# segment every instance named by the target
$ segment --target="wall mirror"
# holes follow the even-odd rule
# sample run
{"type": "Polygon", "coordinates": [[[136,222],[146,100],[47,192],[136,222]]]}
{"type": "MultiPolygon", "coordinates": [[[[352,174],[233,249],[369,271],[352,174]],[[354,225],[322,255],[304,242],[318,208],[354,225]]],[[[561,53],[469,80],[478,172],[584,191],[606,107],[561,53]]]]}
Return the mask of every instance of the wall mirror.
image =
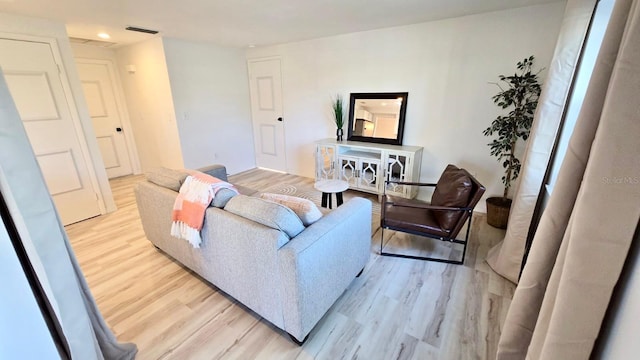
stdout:
{"type": "Polygon", "coordinates": [[[398,145],[402,145],[403,134],[408,93],[403,91],[402,93],[351,93],[350,99],[349,118],[348,140],[398,145]]]}

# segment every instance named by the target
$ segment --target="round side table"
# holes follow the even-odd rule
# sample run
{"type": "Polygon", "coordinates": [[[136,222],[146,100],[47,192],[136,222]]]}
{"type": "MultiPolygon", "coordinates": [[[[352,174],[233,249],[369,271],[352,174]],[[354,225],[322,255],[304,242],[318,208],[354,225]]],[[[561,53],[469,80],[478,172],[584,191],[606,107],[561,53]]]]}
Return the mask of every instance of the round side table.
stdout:
{"type": "Polygon", "coordinates": [[[342,180],[323,180],[317,181],[314,185],[315,189],[322,192],[322,207],[332,209],[332,203],[331,194],[336,193],[336,202],[337,206],[343,205],[343,196],[342,192],[348,189],[349,186],[347,182],[342,180]]]}

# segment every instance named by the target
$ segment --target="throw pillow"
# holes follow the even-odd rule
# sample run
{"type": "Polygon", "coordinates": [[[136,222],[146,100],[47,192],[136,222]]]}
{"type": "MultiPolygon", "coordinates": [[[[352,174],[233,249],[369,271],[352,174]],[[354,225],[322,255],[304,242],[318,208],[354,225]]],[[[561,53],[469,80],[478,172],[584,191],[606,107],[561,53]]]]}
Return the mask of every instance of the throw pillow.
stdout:
{"type": "Polygon", "coordinates": [[[198,171],[209,175],[217,178],[224,181],[228,181],[226,171],[226,167],[222,165],[217,164],[215,165],[211,165],[203,167],[196,169],[198,171]]]}
{"type": "Polygon", "coordinates": [[[224,208],[230,199],[239,194],[236,193],[236,192],[230,189],[226,188],[221,188],[223,189],[218,190],[215,195],[212,201],[211,205],[218,208],[224,208]]]}
{"type": "MultiPolygon", "coordinates": [[[[465,172],[450,163],[445,170],[438,181],[431,201],[431,205],[453,207],[464,207],[468,205],[469,198],[472,188],[472,182],[465,172]]],[[[444,230],[450,231],[463,214],[461,211],[433,211],[434,216],[440,225],[444,230]]]]}
{"type": "Polygon", "coordinates": [[[309,226],[321,218],[322,214],[316,205],[311,200],[282,194],[264,193],[260,197],[263,199],[281,204],[292,210],[300,219],[305,226],[309,226]]]}
{"type": "Polygon", "coordinates": [[[303,231],[305,227],[300,219],[292,210],[283,205],[257,198],[244,195],[237,195],[229,200],[224,209],[224,210],[283,232],[291,238],[296,236],[303,231]]]}
{"type": "Polygon", "coordinates": [[[157,169],[153,170],[146,174],[147,180],[155,184],[172,190],[178,192],[181,186],[188,175],[188,173],[182,170],[176,170],[162,167],[157,169]]]}

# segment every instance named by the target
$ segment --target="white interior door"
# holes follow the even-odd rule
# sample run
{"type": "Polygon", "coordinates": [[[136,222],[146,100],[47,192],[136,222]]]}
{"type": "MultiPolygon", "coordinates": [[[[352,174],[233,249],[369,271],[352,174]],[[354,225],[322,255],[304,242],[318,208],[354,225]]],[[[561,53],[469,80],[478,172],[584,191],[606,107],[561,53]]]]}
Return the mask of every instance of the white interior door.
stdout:
{"type": "Polygon", "coordinates": [[[252,60],[248,61],[251,100],[254,140],[257,167],[286,172],[286,164],[284,130],[284,122],[282,110],[282,87],[280,59],[269,59],[267,60],[252,60]]]}
{"type": "Polygon", "coordinates": [[[101,214],[97,192],[92,183],[87,162],[78,137],[81,131],[76,125],[72,117],[70,108],[67,102],[58,65],[55,60],[50,44],[39,42],[0,39],[0,65],[3,69],[7,84],[23,123],[49,190],[64,224],[68,224],[101,214]]]}
{"type": "Polygon", "coordinates": [[[101,61],[77,59],[77,66],[96,136],[108,177],[112,178],[132,174],[132,168],[129,151],[121,118],[121,107],[118,102],[115,90],[115,73],[110,63],[106,61],[101,61]]]}

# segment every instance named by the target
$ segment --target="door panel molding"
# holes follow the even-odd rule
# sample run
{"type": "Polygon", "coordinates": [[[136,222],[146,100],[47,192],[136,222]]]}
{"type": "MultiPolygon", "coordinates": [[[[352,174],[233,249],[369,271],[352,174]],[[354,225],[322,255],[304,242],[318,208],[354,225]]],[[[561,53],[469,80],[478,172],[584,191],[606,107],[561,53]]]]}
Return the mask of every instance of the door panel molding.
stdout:
{"type": "Polygon", "coordinates": [[[260,76],[256,78],[257,91],[259,108],[261,110],[275,110],[275,100],[273,96],[274,92],[273,76],[260,76]]]}
{"type": "Polygon", "coordinates": [[[36,121],[57,120],[61,119],[59,110],[55,100],[51,95],[53,92],[47,72],[31,71],[7,71],[4,73],[6,82],[11,88],[13,92],[19,92],[19,95],[13,94],[14,102],[22,120],[23,121],[36,121]],[[48,113],[31,113],[36,109],[40,108],[43,104],[47,107],[48,113]],[[21,80],[25,80],[29,82],[22,87],[21,80]],[[39,105],[34,106],[33,101],[42,101],[39,105]],[[28,103],[22,99],[29,99],[28,103]]]}
{"type": "Polygon", "coordinates": [[[81,81],[83,88],[85,92],[85,98],[88,103],[89,112],[91,117],[105,117],[110,116],[105,102],[103,93],[98,81],[81,81]],[[92,99],[100,99],[96,102],[89,101],[92,99]],[[94,93],[95,96],[91,96],[87,93],[94,93]]]}
{"type": "Polygon", "coordinates": [[[103,161],[106,169],[116,168],[121,166],[121,162],[117,152],[115,148],[115,143],[114,139],[112,135],[108,136],[98,136],[97,139],[103,158],[103,161]]]}
{"type": "Polygon", "coordinates": [[[276,130],[275,126],[262,124],[260,127],[261,147],[261,153],[274,156],[277,156],[276,136],[276,130]]]}
{"type": "Polygon", "coordinates": [[[37,154],[35,155],[45,179],[48,188],[52,196],[67,193],[74,191],[81,190],[86,187],[82,183],[74,155],[72,149],[67,149],[37,154]],[[56,173],[62,173],[66,176],[65,181],[58,181],[62,178],[56,173]],[[70,174],[74,177],[68,178],[70,174]]]}

